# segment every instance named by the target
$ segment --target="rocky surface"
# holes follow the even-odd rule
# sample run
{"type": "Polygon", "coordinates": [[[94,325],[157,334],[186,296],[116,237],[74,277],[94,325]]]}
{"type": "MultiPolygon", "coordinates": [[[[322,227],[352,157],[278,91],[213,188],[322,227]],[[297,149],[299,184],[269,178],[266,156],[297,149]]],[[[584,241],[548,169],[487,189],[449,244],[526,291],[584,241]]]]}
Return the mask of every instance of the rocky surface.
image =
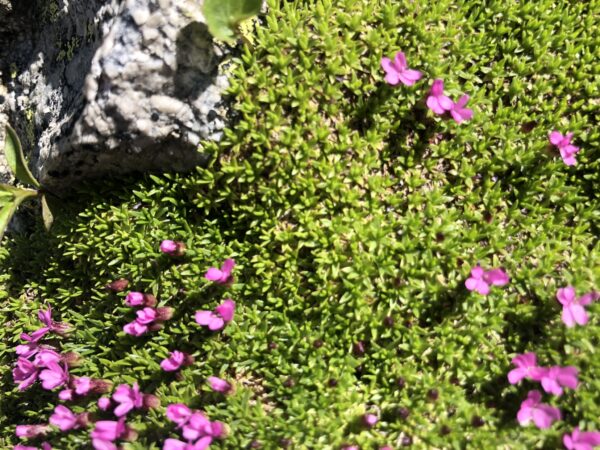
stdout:
{"type": "Polygon", "coordinates": [[[226,54],[224,50],[213,42],[202,19],[199,0],[10,0],[0,0],[0,17],[3,13],[7,18],[0,27],[0,43],[2,80],[7,90],[2,108],[16,127],[29,154],[33,171],[43,183],[56,189],[68,189],[82,179],[134,171],[161,170],[189,170],[203,161],[198,148],[204,140],[218,140],[226,124],[228,111],[220,95],[227,86],[227,77],[218,69],[226,54]]]}

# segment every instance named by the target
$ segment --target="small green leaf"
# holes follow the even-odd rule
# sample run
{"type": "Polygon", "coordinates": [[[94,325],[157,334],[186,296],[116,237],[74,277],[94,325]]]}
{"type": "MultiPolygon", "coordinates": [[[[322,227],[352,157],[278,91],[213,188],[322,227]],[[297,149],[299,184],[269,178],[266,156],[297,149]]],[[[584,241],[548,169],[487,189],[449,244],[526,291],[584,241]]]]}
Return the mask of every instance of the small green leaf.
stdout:
{"type": "Polygon", "coordinates": [[[49,231],[51,227],[54,220],[54,216],[47,201],[46,195],[42,195],[41,197],[42,213],[44,224],[45,227],[47,231],[49,231]]]}
{"type": "Polygon", "coordinates": [[[29,189],[20,188],[4,184],[0,184],[0,240],[1,240],[8,225],[17,208],[22,201],[29,197],[33,197],[38,195],[37,191],[29,189]]]}
{"type": "Polygon", "coordinates": [[[16,199],[13,198],[13,201],[3,202],[0,207],[0,242],[8,225],[16,209],[17,205],[16,199]]]}
{"type": "Polygon", "coordinates": [[[203,11],[210,33],[217,39],[230,42],[235,41],[236,29],[239,24],[243,21],[258,14],[260,11],[262,0],[205,0],[203,11]]]}
{"type": "Polygon", "coordinates": [[[7,125],[6,130],[5,146],[4,150],[8,164],[17,180],[23,183],[39,187],[39,183],[33,176],[29,170],[24,156],[19,138],[13,128],[7,125]]]}

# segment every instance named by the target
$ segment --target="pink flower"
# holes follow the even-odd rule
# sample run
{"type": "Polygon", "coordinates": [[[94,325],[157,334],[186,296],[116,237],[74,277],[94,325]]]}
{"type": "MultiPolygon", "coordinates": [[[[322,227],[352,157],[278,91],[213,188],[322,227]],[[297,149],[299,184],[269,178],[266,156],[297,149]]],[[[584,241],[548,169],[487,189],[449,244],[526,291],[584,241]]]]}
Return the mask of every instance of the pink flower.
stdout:
{"type": "Polygon", "coordinates": [[[212,390],[217,392],[226,393],[230,392],[232,389],[232,385],[226,381],[220,378],[214,376],[210,376],[207,380],[212,390]]]}
{"type": "Polygon", "coordinates": [[[120,405],[115,408],[114,414],[118,417],[124,416],[130,411],[135,408],[141,408],[144,403],[144,394],[140,393],[139,387],[137,383],[133,383],[133,388],[125,384],[120,384],[111,398],[120,405]]]}
{"type": "Polygon", "coordinates": [[[128,430],[125,424],[125,418],[122,418],[117,421],[99,421],[95,423],[95,427],[90,434],[93,447],[97,450],[117,450],[117,446],[113,444],[113,442],[125,436],[128,430]]]}
{"type": "MultiPolygon", "coordinates": [[[[37,447],[27,446],[20,444],[18,444],[13,447],[13,450],[39,450],[37,447]]],[[[41,450],[52,450],[52,447],[47,442],[43,442],[41,445],[41,450]]]]}
{"type": "Polygon", "coordinates": [[[44,334],[46,334],[47,330],[43,333],[39,333],[40,329],[30,335],[25,333],[20,334],[21,339],[27,342],[26,344],[21,344],[16,347],[16,354],[25,358],[29,358],[34,355],[42,348],[38,342],[44,334]]]}
{"type": "Polygon", "coordinates": [[[178,403],[176,404],[171,404],[167,407],[166,414],[168,419],[173,422],[181,426],[187,422],[193,413],[191,409],[184,404],[178,403]]]}
{"type": "Polygon", "coordinates": [[[571,140],[573,136],[573,133],[567,133],[564,137],[560,132],[556,131],[552,131],[549,135],[549,139],[551,143],[559,149],[560,154],[563,161],[567,166],[571,166],[576,164],[576,160],[575,156],[578,151],[579,153],[579,148],[571,144],[571,140]]]}
{"type": "Polygon", "coordinates": [[[600,432],[581,432],[577,426],[573,430],[571,435],[567,434],[563,434],[563,443],[565,447],[569,450],[593,450],[593,448],[600,445],[600,432]]]}
{"type": "Polygon", "coordinates": [[[90,391],[92,388],[92,379],[89,377],[79,377],[74,379],[73,383],[75,387],[75,391],[77,395],[87,395],[90,391]]]}
{"type": "Polygon", "coordinates": [[[378,423],[378,417],[374,414],[366,414],[362,416],[362,422],[364,426],[368,428],[372,428],[374,426],[378,423]]]}
{"type": "Polygon", "coordinates": [[[538,428],[543,429],[549,428],[555,420],[560,420],[561,414],[559,409],[546,404],[540,403],[542,395],[538,390],[533,390],[528,393],[527,399],[522,402],[520,409],[517,415],[517,419],[522,426],[528,425],[532,420],[538,428]]]}
{"type": "Polygon", "coordinates": [[[42,382],[42,387],[47,390],[51,390],[55,388],[63,385],[67,383],[69,379],[69,374],[66,365],[62,365],[62,366],[55,362],[50,362],[45,370],[41,371],[39,377],[42,382]]]}
{"type": "Polygon", "coordinates": [[[174,439],[167,439],[163,446],[163,450],[203,450],[207,449],[212,441],[212,438],[209,436],[205,436],[197,441],[195,444],[187,443],[174,439]]]}
{"type": "Polygon", "coordinates": [[[597,299],[598,299],[598,294],[594,292],[589,293],[577,298],[576,297],[574,286],[566,286],[568,287],[558,289],[556,296],[559,302],[563,305],[562,320],[567,327],[572,327],[576,324],[585,325],[589,319],[584,307],[597,299]]]}
{"type": "MultiPolygon", "coordinates": [[[[52,311],[50,307],[46,311],[42,310],[38,311],[38,317],[40,321],[44,324],[46,329],[59,335],[63,336],[67,333],[69,329],[69,325],[64,323],[55,322],[52,318],[52,311]]],[[[36,332],[37,333],[41,333],[44,327],[36,332]]]]}
{"type": "Polygon", "coordinates": [[[205,278],[210,281],[213,281],[219,284],[226,284],[232,281],[233,278],[231,274],[233,269],[235,266],[235,261],[232,259],[226,259],[222,265],[220,269],[214,267],[210,267],[205,274],[205,278]]]}
{"type": "Polygon", "coordinates": [[[455,122],[459,124],[464,121],[469,120],[473,117],[473,110],[465,107],[470,97],[467,95],[463,95],[457,102],[453,103],[451,110],[450,108],[450,113],[455,121],[455,122]]]}
{"type": "Polygon", "coordinates": [[[18,383],[18,389],[22,391],[34,384],[37,378],[38,374],[38,369],[32,362],[20,356],[17,360],[16,366],[12,371],[14,383],[18,383]]]}
{"type": "Polygon", "coordinates": [[[471,277],[468,278],[465,283],[466,288],[471,291],[476,291],[482,295],[487,295],[490,290],[490,285],[503,286],[509,282],[509,276],[501,269],[494,269],[487,271],[485,271],[478,265],[471,270],[471,277]]]}
{"type": "Polygon", "coordinates": [[[73,389],[63,389],[65,390],[61,390],[58,395],[59,399],[65,401],[69,401],[73,400],[74,396],[74,392],[73,389]]]}
{"type": "Polygon", "coordinates": [[[211,331],[220,330],[233,319],[235,308],[235,302],[230,299],[226,299],[222,304],[216,307],[214,312],[210,311],[197,311],[195,315],[195,319],[198,324],[203,326],[207,326],[211,331]]]}
{"type": "Polygon", "coordinates": [[[430,109],[435,113],[439,115],[443,114],[447,111],[450,111],[454,105],[451,99],[443,94],[444,88],[444,82],[440,79],[436,79],[433,83],[428,97],[426,102],[429,109],[430,109]]]}
{"type": "Polygon", "coordinates": [[[49,425],[43,424],[38,424],[36,425],[18,425],[15,432],[16,436],[23,438],[32,439],[40,437],[45,435],[50,429],[49,425]]]}
{"type": "Polygon", "coordinates": [[[531,352],[529,353],[521,354],[512,359],[512,363],[517,367],[508,373],[508,379],[511,384],[516,384],[524,378],[539,381],[540,378],[537,369],[539,369],[536,362],[536,354],[531,352]]]}
{"type": "Polygon", "coordinates": [[[99,409],[103,411],[107,411],[111,406],[111,402],[110,398],[106,397],[102,397],[98,399],[97,404],[99,409]]]}
{"type": "Polygon", "coordinates": [[[160,251],[170,256],[178,257],[182,256],[185,252],[185,245],[181,242],[170,240],[163,240],[160,245],[160,251]]]}
{"type": "Polygon", "coordinates": [[[380,64],[386,73],[385,80],[388,84],[395,86],[400,82],[407,86],[411,86],[422,77],[422,73],[420,71],[408,69],[406,58],[404,52],[396,52],[393,63],[388,57],[383,57],[380,64]]]}
{"type": "Polygon", "coordinates": [[[146,325],[140,324],[137,320],[127,324],[123,327],[124,332],[127,334],[138,337],[144,334],[148,331],[148,326],[146,325]]]}
{"type": "Polygon", "coordinates": [[[385,447],[382,447],[378,450],[393,450],[392,447],[388,446],[383,446],[385,447]]]}
{"type": "Polygon", "coordinates": [[[541,381],[542,386],[545,392],[555,394],[553,395],[561,396],[563,392],[563,386],[573,389],[576,389],[578,384],[578,369],[572,366],[562,367],[558,366],[554,366],[549,368],[538,368],[538,372],[539,374],[537,379],[541,381]]]}
{"type": "Polygon", "coordinates": [[[51,363],[58,363],[62,361],[62,358],[60,354],[53,350],[44,348],[39,351],[35,356],[33,363],[39,368],[43,368],[47,367],[51,363]]]}
{"type": "Polygon", "coordinates": [[[137,311],[137,317],[136,321],[143,325],[147,325],[152,323],[156,320],[157,316],[157,312],[154,308],[146,307],[141,310],[137,311]]]}
{"type": "Polygon", "coordinates": [[[79,428],[87,423],[87,413],[77,415],[73,413],[70,409],[62,405],[55,406],[54,414],[52,414],[49,420],[51,424],[57,426],[62,432],[66,431],[79,428]]]}
{"type": "Polygon", "coordinates": [[[204,413],[198,411],[194,411],[187,421],[183,426],[183,436],[186,440],[190,441],[194,441],[199,438],[211,435],[212,431],[211,423],[204,413]]]}
{"type": "Polygon", "coordinates": [[[163,360],[160,364],[161,368],[165,371],[175,371],[179,370],[183,366],[189,365],[193,362],[191,356],[183,352],[178,351],[174,351],[170,353],[169,357],[163,360]]]}
{"type": "Polygon", "coordinates": [[[133,291],[128,293],[125,299],[125,303],[127,306],[131,306],[131,307],[144,305],[144,294],[140,292],[133,291]]]}

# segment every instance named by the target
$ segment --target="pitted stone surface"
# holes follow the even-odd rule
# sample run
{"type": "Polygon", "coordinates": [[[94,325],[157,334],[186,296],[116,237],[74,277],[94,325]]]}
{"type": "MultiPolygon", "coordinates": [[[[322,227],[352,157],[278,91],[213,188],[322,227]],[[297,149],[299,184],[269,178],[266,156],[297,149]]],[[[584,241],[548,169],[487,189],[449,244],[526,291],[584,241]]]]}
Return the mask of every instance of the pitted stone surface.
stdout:
{"type": "MultiPolygon", "coordinates": [[[[51,0],[61,5],[52,20],[42,26],[23,31],[20,37],[7,45],[22,56],[12,63],[12,68],[5,63],[0,69],[8,89],[7,102],[8,114],[30,154],[34,173],[49,187],[68,189],[81,179],[137,171],[190,170],[203,160],[198,148],[204,140],[219,140],[228,120],[228,109],[221,97],[228,85],[226,76],[218,70],[226,52],[214,43],[203,21],[199,0],[51,0]],[[6,74],[17,66],[17,74],[6,74]]],[[[7,21],[23,19],[9,15],[7,21]]]]}

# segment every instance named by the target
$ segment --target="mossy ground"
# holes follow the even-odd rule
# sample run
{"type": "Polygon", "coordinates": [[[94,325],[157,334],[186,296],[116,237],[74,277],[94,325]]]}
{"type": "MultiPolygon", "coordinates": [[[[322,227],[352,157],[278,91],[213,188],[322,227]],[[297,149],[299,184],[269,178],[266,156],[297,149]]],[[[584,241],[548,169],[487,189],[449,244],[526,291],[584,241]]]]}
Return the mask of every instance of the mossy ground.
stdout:
{"type": "MultiPolygon", "coordinates": [[[[591,305],[589,325],[567,330],[554,297],[557,288],[573,283],[579,293],[600,288],[600,247],[598,243],[600,162],[600,63],[599,2],[504,1],[432,1],[360,0],[272,2],[252,48],[245,48],[232,81],[240,119],[222,144],[208,147],[212,164],[191,175],[152,176],[123,187],[123,181],[89,189],[87,195],[67,206],[50,236],[39,226],[32,236],[17,236],[3,244],[0,368],[0,448],[15,442],[15,424],[46,422],[58,398],[37,386],[17,393],[11,375],[19,333],[37,328],[35,313],[43,304],[51,304],[57,317],[76,326],[72,336],[59,342],[63,350],[80,352],[86,362],[71,373],[130,383],[138,379],[144,391],[159,395],[163,408],[129,416],[140,437],[126,449],[158,449],[165,438],[177,434],[164,417],[164,405],[182,401],[204,409],[212,419],[226,421],[232,434],[216,448],[241,449],[256,440],[268,449],[281,447],[285,438],[297,449],[336,449],[348,442],[370,450],[387,443],[398,448],[404,436],[411,436],[414,448],[559,448],[561,435],[575,426],[594,428],[600,415],[600,304],[591,305]],[[562,409],[565,418],[548,430],[518,426],[514,415],[533,382],[510,387],[506,379],[512,355],[527,351],[537,351],[540,364],[576,365],[581,371],[579,389],[548,401],[562,409]],[[102,286],[117,278],[128,277],[135,289],[154,293],[163,305],[175,307],[176,314],[163,330],[138,339],[123,335],[122,326],[134,317],[120,295],[108,294],[102,286]],[[442,77],[451,96],[470,93],[476,117],[461,125],[435,118],[422,105],[432,78],[442,77]],[[384,84],[379,59],[402,49],[412,67],[426,72],[426,80],[413,87],[394,89],[384,84]],[[486,297],[466,292],[463,281],[477,261],[488,267],[504,266],[512,280],[486,297]],[[193,324],[193,311],[212,307],[229,295],[239,304],[235,319],[222,333],[210,334],[193,324]],[[573,131],[580,151],[577,166],[569,168],[548,151],[548,131],[573,131]],[[160,371],[159,362],[174,348],[194,353],[197,361],[179,381],[160,371]],[[236,281],[229,289],[212,286],[201,277],[205,270],[230,256],[237,260],[236,281]],[[238,381],[236,393],[227,397],[209,393],[203,379],[212,374],[238,381]],[[190,251],[177,263],[158,253],[158,243],[167,238],[183,240],[190,251]],[[356,421],[366,410],[380,413],[381,421],[371,431],[359,428],[356,421]],[[352,345],[359,340],[367,343],[364,357],[353,355],[352,345]],[[397,411],[402,406],[411,412],[404,420],[397,411]],[[392,328],[383,324],[386,315],[395,319],[392,328]],[[428,394],[432,388],[440,393],[435,402],[428,394]],[[403,390],[395,382],[400,376],[406,380],[403,390]]],[[[49,440],[58,449],[85,448],[89,441],[87,430],[52,434],[49,440]]],[[[74,411],[97,411],[92,399],[74,405],[74,411]]]]}

